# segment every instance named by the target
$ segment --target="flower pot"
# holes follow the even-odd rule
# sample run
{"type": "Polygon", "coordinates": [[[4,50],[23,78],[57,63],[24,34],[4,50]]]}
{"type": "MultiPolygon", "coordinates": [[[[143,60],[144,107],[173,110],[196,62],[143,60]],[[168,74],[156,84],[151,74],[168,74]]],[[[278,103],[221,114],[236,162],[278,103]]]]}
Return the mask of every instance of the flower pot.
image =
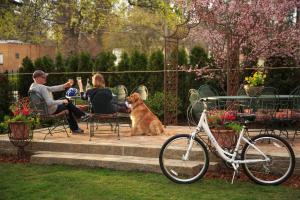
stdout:
{"type": "Polygon", "coordinates": [[[264,86],[256,86],[244,85],[244,89],[247,95],[251,97],[255,97],[260,96],[264,88],[264,86]]]}
{"type": "Polygon", "coordinates": [[[29,139],[30,133],[30,129],[27,124],[24,123],[26,122],[18,121],[17,122],[13,122],[9,123],[9,126],[11,134],[11,138],[15,140],[25,140],[29,139]]]}
{"type": "Polygon", "coordinates": [[[229,149],[233,148],[236,142],[237,138],[237,136],[234,130],[228,129],[211,129],[211,131],[218,143],[222,148],[225,148],[229,149]]]}

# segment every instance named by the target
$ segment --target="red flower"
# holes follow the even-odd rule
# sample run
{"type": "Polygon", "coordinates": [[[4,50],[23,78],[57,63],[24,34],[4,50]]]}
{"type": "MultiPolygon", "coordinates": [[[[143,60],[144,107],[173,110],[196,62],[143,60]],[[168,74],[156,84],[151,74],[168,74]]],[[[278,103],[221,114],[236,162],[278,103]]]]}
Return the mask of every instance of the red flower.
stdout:
{"type": "Polygon", "coordinates": [[[22,113],[23,115],[28,116],[30,114],[28,108],[23,108],[22,113]]]}
{"type": "Polygon", "coordinates": [[[20,114],[19,108],[18,110],[17,108],[14,112],[14,116],[16,116],[20,114]]]}

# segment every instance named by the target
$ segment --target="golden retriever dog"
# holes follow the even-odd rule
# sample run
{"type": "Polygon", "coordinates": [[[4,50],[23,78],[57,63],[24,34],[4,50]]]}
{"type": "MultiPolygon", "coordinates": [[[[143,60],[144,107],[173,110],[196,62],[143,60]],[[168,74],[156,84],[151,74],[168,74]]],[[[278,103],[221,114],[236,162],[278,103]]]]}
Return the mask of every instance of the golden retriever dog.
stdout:
{"type": "Polygon", "coordinates": [[[132,121],[132,127],[131,134],[132,136],[143,135],[153,136],[154,135],[160,135],[164,133],[164,129],[162,124],[156,115],[153,114],[147,106],[146,106],[138,93],[134,93],[127,97],[127,100],[130,105],[131,103],[131,112],[130,117],[132,121]]]}

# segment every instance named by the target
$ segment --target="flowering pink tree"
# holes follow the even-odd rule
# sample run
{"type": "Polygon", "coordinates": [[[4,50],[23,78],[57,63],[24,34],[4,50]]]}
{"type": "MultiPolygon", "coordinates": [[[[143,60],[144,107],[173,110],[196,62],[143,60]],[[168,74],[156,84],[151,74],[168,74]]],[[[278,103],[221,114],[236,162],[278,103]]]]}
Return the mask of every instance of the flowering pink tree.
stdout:
{"type": "Polygon", "coordinates": [[[192,37],[199,39],[207,43],[216,63],[217,67],[227,70],[227,94],[234,95],[238,89],[239,85],[239,67],[241,62],[240,57],[244,54],[244,61],[251,60],[257,60],[257,58],[267,58],[273,56],[287,56],[299,59],[300,33],[297,11],[299,16],[300,0],[191,0],[191,5],[190,10],[194,11],[195,15],[201,24],[195,28],[191,32],[192,37]]]}

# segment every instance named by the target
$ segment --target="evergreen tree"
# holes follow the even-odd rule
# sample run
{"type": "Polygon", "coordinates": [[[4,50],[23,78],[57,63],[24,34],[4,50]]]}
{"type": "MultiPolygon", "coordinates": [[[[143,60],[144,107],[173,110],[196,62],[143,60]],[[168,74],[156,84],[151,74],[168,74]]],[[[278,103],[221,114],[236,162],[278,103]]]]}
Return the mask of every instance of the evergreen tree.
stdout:
{"type": "Polygon", "coordinates": [[[79,64],[78,71],[86,71],[84,72],[92,71],[93,69],[93,61],[91,56],[89,52],[81,52],[79,55],[79,64]]]}
{"type": "MultiPolygon", "coordinates": [[[[147,55],[144,53],[142,53],[137,50],[135,50],[132,54],[130,60],[130,68],[128,68],[132,71],[138,71],[147,70],[147,55]]],[[[138,86],[138,85],[143,84],[145,85],[147,81],[147,75],[146,77],[144,73],[132,73],[128,76],[130,77],[129,80],[130,78],[127,88],[128,86],[129,91],[131,91],[138,86]]]]}
{"type": "MultiPolygon", "coordinates": [[[[117,67],[118,69],[118,71],[128,71],[130,68],[130,60],[129,56],[127,52],[123,52],[121,56],[121,59],[117,67]]],[[[129,78],[130,78],[128,73],[121,73],[123,74],[114,75],[119,78],[114,82],[110,84],[113,86],[114,86],[118,84],[127,85],[128,81],[129,83],[129,78]]]]}
{"type": "Polygon", "coordinates": [[[95,70],[101,72],[101,71],[105,72],[108,71],[112,71],[114,68],[115,64],[114,64],[117,58],[116,57],[112,52],[101,52],[101,53],[97,55],[95,62],[95,70]]]}
{"type": "Polygon", "coordinates": [[[186,66],[188,63],[188,56],[186,51],[185,48],[180,48],[178,51],[178,65],[181,66],[186,66]]]}
{"type": "Polygon", "coordinates": [[[208,56],[207,54],[203,48],[199,46],[195,46],[191,51],[190,56],[190,64],[194,67],[204,67],[208,64],[209,58],[208,60],[208,56]]]}
{"type": "Polygon", "coordinates": [[[35,68],[33,63],[31,59],[27,57],[25,57],[22,62],[22,66],[19,70],[19,73],[31,73],[29,74],[20,74],[18,78],[18,87],[19,95],[25,97],[23,96],[28,96],[28,90],[32,82],[33,82],[32,77],[32,73],[34,72],[35,68]]]}
{"type": "MultiPolygon", "coordinates": [[[[162,92],[163,90],[164,76],[163,72],[158,72],[160,73],[150,73],[149,76],[147,84],[148,83],[147,85],[146,85],[149,91],[149,93],[153,94],[158,91],[162,92]]],[[[162,51],[160,50],[156,50],[158,51],[154,51],[150,56],[149,60],[149,64],[148,69],[151,70],[163,70],[164,68],[164,56],[162,51]]]]}
{"type": "Polygon", "coordinates": [[[9,91],[10,93],[9,81],[7,75],[8,74],[0,74],[0,100],[1,98],[0,105],[0,122],[2,121],[4,116],[9,114],[10,98],[9,91]]]}

